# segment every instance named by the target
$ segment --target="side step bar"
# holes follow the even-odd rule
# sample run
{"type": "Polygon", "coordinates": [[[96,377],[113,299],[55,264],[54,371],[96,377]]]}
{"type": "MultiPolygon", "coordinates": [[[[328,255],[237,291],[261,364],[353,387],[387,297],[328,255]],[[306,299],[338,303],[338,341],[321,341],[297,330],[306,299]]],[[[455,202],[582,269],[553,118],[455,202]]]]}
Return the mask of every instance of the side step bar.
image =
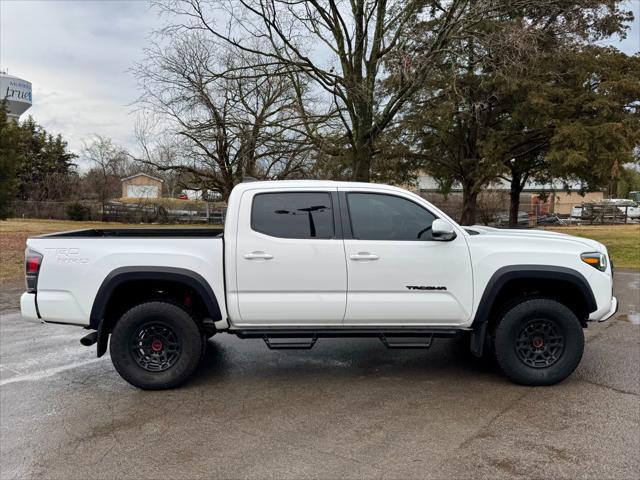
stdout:
{"type": "Polygon", "coordinates": [[[317,340],[316,336],[308,338],[290,338],[292,337],[284,338],[275,338],[264,335],[263,339],[268,348],[273,350],[282,349],[311,349],[315,344],[317,340]]]}
{"type": "Polygon", "coordinates": [[[402,337],[388,336],[381,332],[380,337],[381,342],[389,349],[400,349],[404,348],[419,349],[425,349],[430,348],[433,340],[433,334],[421,337],[402,337]]]}
{"type": "Polygon", "coordinates": [[[398,328],[394,329],[348,328],[302,329],[272,328],[274,329],[259,329],[228,331],[242,338],[261,338],[270,349],[311,349],[316,343],[318,338],[377,338],[388,348],[429,348],[432,344],[433,338],[450,338],[459,335],[462,330],[447,328],[398,328]]]}

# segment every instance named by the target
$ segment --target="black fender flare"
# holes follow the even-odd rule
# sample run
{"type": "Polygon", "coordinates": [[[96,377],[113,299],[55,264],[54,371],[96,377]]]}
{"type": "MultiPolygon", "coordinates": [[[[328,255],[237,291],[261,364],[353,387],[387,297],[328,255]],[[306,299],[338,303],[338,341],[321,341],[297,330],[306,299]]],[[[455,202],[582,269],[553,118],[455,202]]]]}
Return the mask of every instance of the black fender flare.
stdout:
{"type": "Polygon", "coordinates": [[[118,267],[107,275],[101,285],[95,297],[90,315],[90,324],[89,328],[98,330],[97,353],[99,357],[106,353],[108,332],[103,324],[104,317],[109,300],[116,289],[121,285],[128,281],[159,280],[181,283],[191,288],[200,295],[208,311],[209,316],[215,321],[223,319],[218,301],[209,283],[199,274],[191,270],[173,267],[144,266],[118,267]]]}
{"type": "Polygon", "coordinates": [[[471,348],[474,354],[481,355],[485,339],[486,327],[496,299],[503,287],[510,281],[522,279],[551,280],[558,280],[570,283],[578,289],[589,314],[597,309],[597,303],[591,287],[585,277],[579,272],[573,269],[565,267],[548,265],[510,265],[498,269],[491,277],[485,288],[477,308],[471,327],[474,333],[472,337],[471,348]]]}

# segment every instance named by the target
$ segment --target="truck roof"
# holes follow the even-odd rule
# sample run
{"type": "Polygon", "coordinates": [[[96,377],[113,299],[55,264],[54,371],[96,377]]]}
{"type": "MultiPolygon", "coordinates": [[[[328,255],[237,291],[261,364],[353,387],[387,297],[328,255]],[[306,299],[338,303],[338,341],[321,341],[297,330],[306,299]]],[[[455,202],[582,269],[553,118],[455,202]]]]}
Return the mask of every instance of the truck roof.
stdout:
{"type": "Polygon", "coordinates": [[[279,188],[333,188],[365,188],[386,189],[392,191],[405,191],[404,189],[384,184],[380,184],[363,182],[354,182],[325,180],[274,180],[270,181],[252,181],[240,183],[234,187],[234,191],[244,191],[258,188],[262,189],[279,188]]]}

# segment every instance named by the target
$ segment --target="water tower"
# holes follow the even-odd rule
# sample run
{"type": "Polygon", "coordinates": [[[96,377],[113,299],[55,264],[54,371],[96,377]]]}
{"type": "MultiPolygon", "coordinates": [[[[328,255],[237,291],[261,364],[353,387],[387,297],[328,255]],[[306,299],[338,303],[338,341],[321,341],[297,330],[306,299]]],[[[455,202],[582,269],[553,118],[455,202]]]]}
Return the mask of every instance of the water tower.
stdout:
{"type": "Polygon", "coordinates": [[[6,99],[8,108],[8,118],[12,120],[17,121],[20,115],[32,106],[32,84],[25,80],[0,71],[0,100],[6,99]]]}

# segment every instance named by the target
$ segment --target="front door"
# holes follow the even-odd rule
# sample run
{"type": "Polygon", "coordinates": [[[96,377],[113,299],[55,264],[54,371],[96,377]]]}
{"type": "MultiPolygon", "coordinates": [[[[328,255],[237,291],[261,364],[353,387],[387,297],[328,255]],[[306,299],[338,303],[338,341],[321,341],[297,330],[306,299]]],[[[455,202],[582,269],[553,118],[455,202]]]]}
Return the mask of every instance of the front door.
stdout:
{"type": "Polygon", "coordinates": [[[469,319],[472,301],[472,270],[467,244],[461,233],[452,241],[437,241],[430,235],[431,224],[436,217],[425,207],[409,197],[398,194],[382,194],[363,191],[346,191],[346,205],[349,215],[352,232],[345,234],[345,247],[348,275],[347,306],[344,325],[374,324],[379,325],[451,325],[463,323],[469,319]]]}
{"type": "Polygon", "coordinates": [[[238,308],[241,320],[238,324],[245,326],[284,325],[301,325],[305,326],[340,325],[343,321],[346,303],[346,269],[343,242],[338,233],[337,191],[313,191],[298,189],[255,193],[250,190],[243,194],[239,213],[236,258],[238,308]]]}

